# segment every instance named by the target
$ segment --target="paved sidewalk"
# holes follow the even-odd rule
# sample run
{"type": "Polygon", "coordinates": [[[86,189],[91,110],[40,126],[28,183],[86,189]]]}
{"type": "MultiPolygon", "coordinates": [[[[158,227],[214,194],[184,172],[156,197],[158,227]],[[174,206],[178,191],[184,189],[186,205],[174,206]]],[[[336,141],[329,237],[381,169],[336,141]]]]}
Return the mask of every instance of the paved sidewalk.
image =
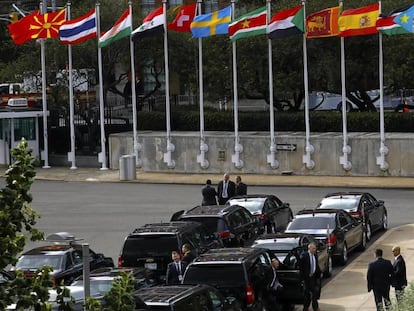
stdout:
{"type": "MultiPolygon", "coordinates": [[[[325,187],[330,186],[364,188],[403,188],[414,189],[414,178],[406,177],[369,177],[341,176],[309,176],[287,175],[270,175],[248,174],[240,174],[244,182],[250,185],[275,186],[316,186],[325,187]]],[[[102,170],[98,168],[78,168],[73,170],[68,167],[54,167],[50,168],[36,168],[36,179],[42,179],[72,181],[118,182],[120,183],[119,170],[102,170]]],[[[136,169],[136,179],[122,182],[155,183],[204,184],[207,179],[211,179],[214,184],[222,179],[222,174],[212,174],[204,173],[200,174],[170,173],[146,172],[136,169]]],[[[230,172],[233,180],[237,174],[230,172]]]]}
{"type": "MultiPolygon", "coordinates": [[[[376,248],[382,248],[384,252],[384,257],[393,261],[391,250],[393,245],[398,244],[407,264],[407,275],[409,283],[414,278],[414,224],[388,230],[366,250],[357,257],[323,287],[319,308],[323,311],[372,311],[376,310],[372,293],[367,293],[366,276],[368,263],[374,259],[373,253],[376,248]]],[[[405,188],[410,189],[414,188],[414,178],[382,177],[354,177],[308,176],[260,175],[243,174],[242,178],[248,185],[297,186],[343,187],[362,188],[405,188]]],[[[58,167],[46,169],[38,167],[36,177],[38,179],[91,182],[119,182],[119,170],[102,170],[98,168],[79,168],[73,171],[69,168],[58,167]]],[[[222,174],[190,174],[168,173],[150,173],[137,170],[137,179],[125,182],[158,183],[204,184],[206,179],[210,179],[215,183],[222,179],[222,174]]],[[[391,296],[394,297],[394,290],[391,288],[391,296]]],[[[303,310],[298,305],[296,310],[303,310]]]]}

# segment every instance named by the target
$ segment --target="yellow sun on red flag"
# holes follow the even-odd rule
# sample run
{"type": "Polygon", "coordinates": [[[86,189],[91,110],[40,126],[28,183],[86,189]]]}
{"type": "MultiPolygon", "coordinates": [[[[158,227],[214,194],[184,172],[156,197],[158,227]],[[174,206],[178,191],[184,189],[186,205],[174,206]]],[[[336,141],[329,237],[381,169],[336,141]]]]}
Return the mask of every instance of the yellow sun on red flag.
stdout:
{"type": "Polygon", "coordinates": [[[65,9],[58,11],[44,14],[35,16],[32,23],[30,25],[31,39],[38,39],[59,38],[59,29],[62,24],[66,21],[65,9]]]}

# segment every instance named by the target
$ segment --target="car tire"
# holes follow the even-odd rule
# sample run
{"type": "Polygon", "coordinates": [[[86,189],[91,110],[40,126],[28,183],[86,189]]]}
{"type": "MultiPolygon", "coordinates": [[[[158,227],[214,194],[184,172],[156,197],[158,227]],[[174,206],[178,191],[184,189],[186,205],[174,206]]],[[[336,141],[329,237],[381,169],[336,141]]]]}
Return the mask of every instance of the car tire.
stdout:
{"type": "Polygon", "coordinates": [[[367,242],[371,240],[372,236],[372,227],[370,222],[368,222],[366,226],[365,234],[366,238],[366,240],[367,242]]]}
{"type": "Polygon", "coordinates": [[[327,263],[325,269],[325,271],[323,273],[323,277],[325,278],[329,278],[331,276],[333,267],[332,258],[329,254],[328,257],[327,263]]]}
{"type": "Polygon", "coordinates": [[[388,228],[388,218],[386,213],[383,214],[382,225],[382,230],[387,230],[388,228]]]}
{"type": "Polygon", "coordinates": [[[342,265],[345,265],[347,263],[348,259],[348,251],[346,242],[344,242],[343,249],[342,247],[341,254],[339,259],[339,263],[342,265]]]}
{"type": "Polygon", "coordinates": [[[358,248],[360,251],[364,251],[366,249],[367,243],[367,237],[366,232],[364,232],[362,233],[361,242],[358,248]]]}

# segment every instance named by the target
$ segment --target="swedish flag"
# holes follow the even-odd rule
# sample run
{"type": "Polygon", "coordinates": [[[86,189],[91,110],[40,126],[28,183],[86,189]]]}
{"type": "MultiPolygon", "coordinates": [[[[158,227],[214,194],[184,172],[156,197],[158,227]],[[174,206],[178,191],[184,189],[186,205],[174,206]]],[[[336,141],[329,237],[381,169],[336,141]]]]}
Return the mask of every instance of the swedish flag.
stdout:
{"type": "Polygon", "coordinates": [[[196,16],[190,26],[193,37],[196,38],[206,37],[221,34],[228,34],[228,26],[231,20],[231,6],[229,6],[217,11],[208,14],[204,14],[196,16]]]}

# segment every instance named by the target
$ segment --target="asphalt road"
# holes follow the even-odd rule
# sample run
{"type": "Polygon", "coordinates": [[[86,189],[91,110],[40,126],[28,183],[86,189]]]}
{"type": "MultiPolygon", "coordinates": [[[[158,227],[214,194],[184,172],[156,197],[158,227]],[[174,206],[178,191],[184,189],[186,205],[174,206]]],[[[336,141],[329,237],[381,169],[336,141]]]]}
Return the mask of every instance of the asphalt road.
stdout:
{"type": "MultiPolygon", "coordinates": [[[[71,232],[88,243],[93,250],[104,253],[116,261],[125,236],[136,227],[147,223],[169,221],[170,215],[181,209],[187,209],[199,204],[201,197],[200,190],[202,185],[181,185],[122,183],[66,182],[36,180],[32,187],[33,200],[31,207],[40,213],[42,217],[38,222],[38,228],[48,234],[61,231],[71,232]]],[[[271,193],[276,195],[282,200],[290,203],[294,213],[301,209],[314,207],[326,193],[345,189],[331,188],[291,187],[249,187],[248,193],[271,193]]],[[[412,222],[414,211],[412,204],[414,200],[414,192],[409,190],[383,189],[365,189],[379,199],[384,199],[389,212],[389,226],[393,227],[412,222]]],[[[4,187],[4,180],[0,178],[0,187],[4,187]]],[[[28,243],[27,248],[33,247],[33,243],[28,243]]]]}

